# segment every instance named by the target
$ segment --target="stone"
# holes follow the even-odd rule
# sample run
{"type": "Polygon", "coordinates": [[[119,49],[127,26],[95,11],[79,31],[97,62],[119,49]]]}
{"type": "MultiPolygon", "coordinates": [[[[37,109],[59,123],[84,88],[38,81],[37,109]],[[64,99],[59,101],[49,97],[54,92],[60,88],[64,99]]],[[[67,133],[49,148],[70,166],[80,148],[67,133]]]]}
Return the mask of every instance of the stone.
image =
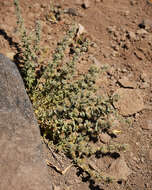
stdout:
{"type": "Polygon", "coordinates": [[[151,29],[152,27],[152,20],[150,19],[144,19],[139,25],[140,28],[147,29],[151,29]]]}
{"type": "Polygon", "coordinates": [[[66,9],[65,8],[64,13],[74,16],[79,16],[79,14],[76,9],[72,8],[67,8],[69,9],[66,9]]]}
{"type": "Polygon", "coordinates": [[[134,40],[136,40],[136,34],[134,32],[130,31],[129,30],[128,35],[129,39],[133,41],[134,40]]]}
{"type": "Polygon", "coordinates": [[[53,190],[61,190],[60,186],[53,185],[53,190]]]}
{"type": "Polygon", "coordinates": [[[100,141],[105,144],[106,144],[110,141],[111,137],[107,134],[105,133],[101,133],[99,136],[100,141]]]}
{"type": "Polygon", "coordinates": [[[79,24],[78,25],[78,31],[77,36],[80,37],[80,35],[84,34],[85,32],[86,34],[86,31],[83,25],[79,24]]]}
{"type": "Polygon", "coordinates": [[[134,6],[135,5],[135,1],[134,0],[130,0],[130,5],[134,6]]]}
{"type": "Polygon", "coordinates": [[[136,89],[129,89],[119,88],[121,89],[115,90],[117,91],[113,94],[118,96],[118,101],[114,103],[115,109],[116,107],[119,111],[121,115],[126,116],[132,115],[144,109],[145,108],[143,100],[143,96],[142,98],[140,91],[136,89]]]}
{"type": "Polygon", "coordinates": [[[145,57],[143,52],[139,50],[136,50],[134,53],[136,57],[140,60],[144,60],[145,57]]]}
{"type": "Polygon", "coordinates": [[[144,124],[140,127],[142,127],[142,129],[148,130],[152,130],[152,120],[150,119],[146,119],[148,120],[145,120],[144,124]]]}
{"type": "Polygon", "coordinates": [[[136,31],[136,35],[137,34],[141,36],[143,36],[147,34],[148,32],[144,29],[140,29],[136,31]]]}
{"type": "Polygon", "coordinates": [[[150,82],[149,78],[145,72],[144,72],[140,74],[140,78],[142,81],[143,82],[150,82]]]}
{"type": "Polygon", "coordinates": [[[145,89],[150,87],[150,83],[146,82],[144,82],[140,84],[139,88],[141,89],[145,89]]]}
{"type": "Polygon", "coordinates": [[[147,120],[147,129],[152,129],[152,120],[147,120]]]}
{"type": "Polygon", "coordinates": [[[88,9],[90,6],[90,0],[83,0],[82,7],[86,9],[88,9]]]}
{"type": "Polygon", "coordinates": [[[111,33],[115,33],[116,31],[116,26],[108,26],[107,29],[108,32],[111,33]]]}
{"type": "Polygon", "coordinates": [[[101,64],[99,60],[95,57],[94,56],[90,56],[90,59],[93,61],[94,65],[98,67],[99,68],[101,68],[101,64]]]}
{"type": "Polygon", "coordinates": [[[99,169],[96,164],[97,160],[89,160],[88,163],[89,167],[94,170],[99,171],[99,169]]]}
{"type": "Polygon", "coordinates": [[[125,161],[124,157],[121,157],[113,161],[108,171],[108,174],[113,177],[115,177],[113,178],[119,181],[120,180],[127,180],[128,177],[132,172],[130,168],[129,169],[125,161]]]}
{"type": "Polygon", "coordinates": [[[131,13],[129,12],[131,11],[128,10],[124,11],[123,15],[124,13],[124,16],[127,16],[131,13]]]}
{"type": "Polygon", "coordinates": [[[15,64],[6,57],[0,53],[0,156],[1,154],[0,163],[0,190],[41,190],[43,189],[48,190],[52,190],[52,185],[49,178],[47,169],[46,165],[44,161],[44,156],[41,142],[40,135],[39,127],[35,118],[30,101],[26,93],[22,79],[17,68],[15,64]]]}
{"type": "Polygon", "coordinates": [[[120,85],[126,88],[136,88],[136,84],[132,81],[131,81],[126,77],[124,77],[120,79],[119,78],[118,82],[120,85]]]}

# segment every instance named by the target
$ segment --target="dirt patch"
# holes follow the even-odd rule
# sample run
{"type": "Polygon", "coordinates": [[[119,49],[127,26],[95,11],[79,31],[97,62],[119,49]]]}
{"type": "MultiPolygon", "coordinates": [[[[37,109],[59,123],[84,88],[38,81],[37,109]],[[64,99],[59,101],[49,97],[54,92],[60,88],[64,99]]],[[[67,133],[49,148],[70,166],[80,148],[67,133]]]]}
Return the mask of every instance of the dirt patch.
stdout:
{"type": "MultiPolygon", "coordinates": [[[[58,40],[62,37],[72,21],[78,22],[86,29],[88,36],[95,44],[95,48],[90,48],[88,56],[78,62],[78,69],[80,73],[84,73],[87,69],[90,63],[93,62],[106,71],[101,75],[97,83],[99,94],[111,95],[119,89],[125,92],[124,100],[127,104],[122,111],[128,107],[129,111],[125,116],[129,115],[128,119],[130,123],[129,127],[120,126],[118,127],[121,132],[116,141],[128,144],[128,151],[124,153],[124,161],[127,172],[127,179],[119,181],[115,183],[106,185],[101,183],[97,185],[87,182],[79,176],[79,171],[74,167],[70,167],[64,175],[49,167],[50,180],[54,182],[54,189],[70,189],[74,190],[79,189],[109,189],[114,190],[118,189],[127,190],[137,190],[139,189],[152,190],[152,164],[151,160],[152,136],[152,121],[151,123],[152,112],[152,24],[151,20],[152,16],[152,2],[149,0],[128,0],[124,1],[118,0],[108,0],[110,1],[100,0],[85,1],[77,0],[74,1],[68,0],[56,3],[62,11],[61,18],[56,22],[52,23],[52,19],[51,14],[48,18],[50,1],[48,0],[38,1],[40,0],[26,1],[20,0],[20,2],[25,23],[29,30],[32,30],[35,25],[35,21],[39,19],[42,23],[42,39],[41,46],[44,47],[45,57],[44,55],[45,62],[50,59],[58,40]],[[143,99],[137,100],[139,96],[143,99]],[[131,91],[131,95],[126,93],[131,91]],[[138,93],[140,90],[140,96],[138,93]]],[[[0,0],[0,52],[12,58],[18,51],[18,44],[19,40],[17,36],[16,25],[16,17],[12,1],[4,1],[0,0]]],[[[70,165],[70,161],[65,158],[64,155],[57,155],[47,150],[48,158],[53,159],[53,154],[57,159],[51,160],[62,172],[70,165]]],[[[96,165],[102,167],[104,165],[106,171],[118,160],[105,158],[101,161],[94,159],[92,160],[96,165]]],[[[113,174],[119,172],[116,168],[113,174]]],[[[118,126],[117,121],[114,126],[118,126]]],[[[122,107],[123,102],[119,105],[122,107]]],[[[120,107],[115,106],[119,109],[120,107]]],[[[120,168],[122,169],[121,163],[120,168]]]]}

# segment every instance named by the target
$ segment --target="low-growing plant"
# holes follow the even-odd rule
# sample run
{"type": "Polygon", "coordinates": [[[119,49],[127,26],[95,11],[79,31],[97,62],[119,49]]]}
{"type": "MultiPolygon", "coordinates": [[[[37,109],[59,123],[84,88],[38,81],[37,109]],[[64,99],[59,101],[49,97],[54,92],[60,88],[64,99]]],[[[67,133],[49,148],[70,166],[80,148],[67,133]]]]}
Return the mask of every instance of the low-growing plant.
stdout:
{"type": "Polygon", "coordinates": [[[107,175],[94,170],[87,163],[87,159],[96,154],[107,154],[124,150],[124,146],[119,144],[102,145],[101,147],[96,146],[96,143],[99,142],[99,136],[102,132],[112,134],[110,122],[108,120],[110,114],[114,112],[113,104],[113,98],[108,98],[106,99],[96,95],[96,89],[95,84],[99,71],[98,67],[92,66],[85,75],[77,75],[76,70],[76,63],[80,57],[84,55],[88,51],[89,41],[84,37],[79,38],[77,35],[78,27],[76,24],[72,26],[65,36],[62,41],[58,43],[51,62],[49,62],[43,73],[39,76],[36,75],[36,69],[38,66],[38,59],[37,52],[41,50],[38,44],[40,37],[40,28],[37,24],[34,41],[28,34],[24,26],[23,20],[21,16],[19,7],[18,0],[14,0],[15,7],[16,7],[17,21],[19,27],[19,31],[21,35],[21,46],[23,50],[23,59],[24,65],[22,69],[23,73],[23,77],[33,105],[41,130],[43,137],[49,141],[56,149],[58,151],[62,151],[70,158],[76,166],[81,168],[84,173],[90,176],[90,178],[97,179],[103,179],[110,182],[110,179],[107,175]],[[69,61],[65,62],[65,51],[69,48],[69,61]]]}
{"type": "Polygon", "coordinates": [[[26,89],[27,87],[28,92],[32,92],[32,91],[36,84],[36,69],[38,66],[38,54],[39,50],[40,34],[41,28],[40,23],[38,20],[36,23],[35,31],[30,33],[28,33],[25,27],[23,18],[22,17],[20,11],[19,1],[18,0],[14,0],[15,9],[16,11],[17,21],[18,31],[21,39],[20,46],[21,44],[22,53],[21,51],[20,61],[24,63],[24,65],[23,67],[19,67],[21,68],[21,72],[25,83],[26,89]]]}
{"type": "Polygon", "coordinates": [[[47,21],[51,22],[51,23],[55,24],[59,21],[61,20],[61,7],[59,6],[54,6],[52,1],[50,1],[50,5],[48,13],[45,15],[47,21]]]}

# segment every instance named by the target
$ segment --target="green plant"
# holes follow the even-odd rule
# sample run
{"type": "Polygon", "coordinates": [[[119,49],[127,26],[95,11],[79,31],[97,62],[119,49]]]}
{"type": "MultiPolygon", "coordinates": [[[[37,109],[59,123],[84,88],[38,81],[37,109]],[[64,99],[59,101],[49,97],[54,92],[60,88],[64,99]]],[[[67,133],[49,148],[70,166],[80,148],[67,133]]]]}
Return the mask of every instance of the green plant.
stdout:
{"type": "Polygon", "coordinates": [[[46,17],[46,20],[54,24],[61,20],[61,7],[59,6],[54,7],[56,6],[54,6],[52,1],[50,1],[50,5],[49,10],[45,17],[46,17]]]}
{"type": "Polygon", "coordinates": [[[78,167],[82,168],[83,172],[94,179],[103,179],[110,182],[110,178],[105,174],[100,173],[90,168],[86,161],[90,157],[95,154],[107,154],[124,150],[124,145],[115,144],[103,145],[99,147],[95,145],[99,140],[99,134],[103,132],[105,133],[112,134],[110,123],[108,119],[110,114],[114,112],[113,103],[113,99],[109,97],[105,99],[96,95],[96,91],[95,84],[99,71],[98,67],[91,66],[87,74],[77,76],[75,65],[79,58],[85,54],[88,50],[89,42],[85,36],[77,37],[78,25],[73,25],[61,42],[59,42],[53,55],[53,59],[47,66],[39,78],[36,74],[36,69],[38,66],[38,58],[37,53],[39,49],[38,43],[40,39],[40,27],[37,25],[34,42],[32,39],[27,33],[21,16],[19,7],[18,0],[13,0],[16,8],[17,20],[21,37],[21,46],[23,50],[23,56],[24,66],[22,70],[25,83],[31,99],[44,138],[49,140],[49,143],[56,147],[56,151],[63,151],[67,156],[71,158],[74,164],[78,167]],[[65,51],[69,48],[69,61],[65,63],[65,51]]]}
{"type": "Polygon", "coordinates": [[[25,84],[26,87],[29,92],[33,92],[32,91],[36,84],[36,69],[38,66],[38,56],[40,37],[40,30],[41,32],[40,21],[36,22],[35,33],[29,33],[29,35],[24,25],[24,21],[21,15],[20,6],[19,7],[19,2],[18,0],[14,0],[15,9],[16,11],[17,21],[18,31],[20,35],[21,41],[20,46],[21,44],[22,53],[21,60],[24,64],[24,65],[21,69],[22,74],[25,84]]]}

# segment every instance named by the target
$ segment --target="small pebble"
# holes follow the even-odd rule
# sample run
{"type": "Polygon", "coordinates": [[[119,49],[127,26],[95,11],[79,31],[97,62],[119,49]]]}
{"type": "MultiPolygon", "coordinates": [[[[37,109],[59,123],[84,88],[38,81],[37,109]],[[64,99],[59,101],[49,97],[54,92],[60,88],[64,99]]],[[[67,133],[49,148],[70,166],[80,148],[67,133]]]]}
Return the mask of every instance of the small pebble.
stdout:
{"type": "Polygon", "coordinates": [[[86,9],[88,9],[90,6],[90,0],[83,0],[83,2],[82,7],[86,9]]]}

